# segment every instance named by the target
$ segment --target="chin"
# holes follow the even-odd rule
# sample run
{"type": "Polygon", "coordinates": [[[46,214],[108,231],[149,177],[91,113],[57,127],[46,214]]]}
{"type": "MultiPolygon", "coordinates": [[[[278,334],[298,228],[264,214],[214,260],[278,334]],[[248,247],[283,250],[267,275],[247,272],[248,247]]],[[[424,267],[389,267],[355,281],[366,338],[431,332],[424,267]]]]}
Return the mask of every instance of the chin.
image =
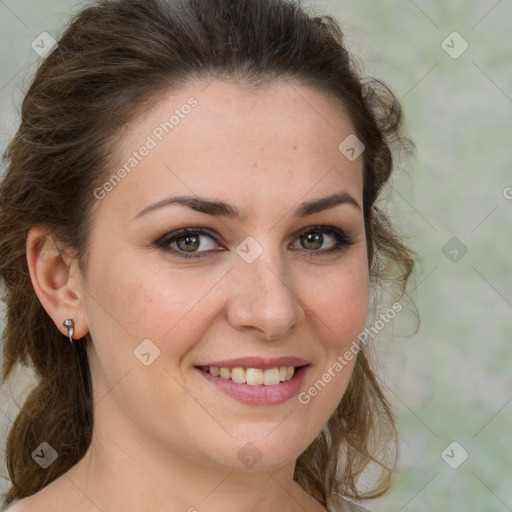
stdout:
{"type": "Polygon", "coordinates": [[[238,471],[246,471],[269,470],[277,468],[295,461],[312,441],[304,437],[304,432],[294,437],[290,433],[290,429],[285,420],[282,424],[265,425],[264,429],[259,425],[255,427],[260,431],[252,434],[246,432],[237,436],[221,446],[217,443],[213,443],[216,449],[209,457],[214,464],[238,471]]]}

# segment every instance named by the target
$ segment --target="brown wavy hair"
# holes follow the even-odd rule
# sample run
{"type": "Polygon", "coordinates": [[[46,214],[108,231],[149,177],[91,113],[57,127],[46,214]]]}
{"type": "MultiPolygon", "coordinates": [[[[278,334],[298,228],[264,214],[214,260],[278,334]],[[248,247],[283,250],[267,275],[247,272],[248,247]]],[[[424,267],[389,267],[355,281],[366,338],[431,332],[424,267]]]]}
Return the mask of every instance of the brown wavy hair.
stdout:
{"type": "MultiPolygon", "coordinates": [[[[5,286],[6,324],[3,334],[3,383],[17,364],[32,365],[39,380],[15,419],[7,439],[6,458],[11,486],[4,498],[5,504],[33,494],[70,469],[83,457],[91,441],[93,422],[91,380],[86,351],[89,335],[71,345],[65,339],[38,300],[31,283],[26,258],[26,238],[30,228],[41,224],[78,260],[81,271],[86,275],[88,242],[91,230],[90,213],[95,200],[93,190],[104,182],[122,127],[159,99],[164,92],[186,85],[192,80],[220,78],[258,86],[277,80],[292,79],[338,99],[348,111],[357,136],[365,145],[363,203],[372,290],[393,288],[399,298],[410,296],[405,291],[418,254],[403,244],[384,212],[377,207],[376,200],[394,170],[395,153],[414,146],[402,132],[402,110],[394,94],[381,82],[361,75],[352,56],[345,50],[340,24],[330,16],[318,16],[289,0],[102,0],[85,7],[71,22],[51,54],[41,63],[22,102],[20,126],[3,155],[6,168],[0,187],[0,276],[5,286]],[[58,448],[59,457],[47,470],[32,461],[31,453],[44,440],[58,448]]],[[[397,454],[395,417],[363,348],[358,353],[353,373],[344,397],[321,433],[298,459],[293,478],[325,507],[331,503],[331,493],[358,500],[379,496],[389,488],[397,454]],[[359,487],[359,478],[366,466],[378,463],[381,476],[365,493],[359,487]],[[396,446],[390,461],[383,455],[382,446],[396,446]]]]}

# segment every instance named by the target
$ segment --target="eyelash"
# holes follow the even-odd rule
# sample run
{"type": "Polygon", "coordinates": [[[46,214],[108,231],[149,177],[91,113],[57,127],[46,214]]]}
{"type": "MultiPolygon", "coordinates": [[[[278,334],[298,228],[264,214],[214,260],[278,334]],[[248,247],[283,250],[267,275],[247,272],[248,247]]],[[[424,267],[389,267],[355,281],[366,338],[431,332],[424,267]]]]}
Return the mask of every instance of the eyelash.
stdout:
{"type": "MultiPolygon", "coordinates": [[[[331,226],[316,225],[308,228],[295,235],[299,238],[310,233],[317,233],[328,234],[333,236],[338,243],[337,247],[325,250],[313,250],[303,249],[306,253],[308,257],[313,257],[336,254],[341,252],[354,243],[352,238],[339,229],[331,226]]],[[[188,235],[205,235],[218,243],[214,235],[207,230],[200,228],[185,228],[165,235],[155,242],[156,246],[172,253],[180,258],[199,258],[212,253],[209,251],[201,251],[189,253],[175,249],[169,251],[169,245],[173,242],[188,235]]]]}

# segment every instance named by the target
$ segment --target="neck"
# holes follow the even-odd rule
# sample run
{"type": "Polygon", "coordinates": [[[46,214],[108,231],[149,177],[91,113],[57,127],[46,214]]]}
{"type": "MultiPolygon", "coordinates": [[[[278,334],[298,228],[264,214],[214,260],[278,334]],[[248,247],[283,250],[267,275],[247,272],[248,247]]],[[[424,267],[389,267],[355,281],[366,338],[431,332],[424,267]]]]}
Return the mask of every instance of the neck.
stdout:
{"type": "Polygon", "coordinates": [[[80,492],[81,499],[87,506],[83,510],[100,510],[104,512],[117,510],[132,511],[200,512],[205,509],[211,512],[255,512],[260,510],[285,512],[300,511],[321,511],[326,510],[293,480],[294,460],[278,468],[262,470],[248,469],[243,471],[211,464],[200,463],[175,452],[163,450],[153,439],[146,437],[133,425],[119,425],[112,421],[112,415],[105,422],[102,413],[95,415],[95,424],[92,442],[86,454],[66,475],[80,492]]]}

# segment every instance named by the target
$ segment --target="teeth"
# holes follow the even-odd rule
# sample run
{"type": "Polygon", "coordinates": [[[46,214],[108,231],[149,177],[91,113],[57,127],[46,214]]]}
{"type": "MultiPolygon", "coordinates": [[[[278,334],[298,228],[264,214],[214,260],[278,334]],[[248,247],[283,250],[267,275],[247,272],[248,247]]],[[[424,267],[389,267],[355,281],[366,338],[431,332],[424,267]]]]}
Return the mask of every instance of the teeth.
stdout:
{"type": "Polygon", "coordinates": [[[275,385],[280,383],[280,372],[279,368],[271,368],[273,369],[268,369],[263,372],[263,384],[268,385],[275,385]]]}
{"type": "Polygon", "coordinates": [[[264,373],[269,370],[265,370],[254,368],[247,368],[246,373],[246,383],[253,386],[260,385],[264,384],[264,373]]]}
{"type": "Polygon", "coordinates": [[[220,368],[220,377],[227,379],[228,379],[231,377],[231,373],[229,368],[220,368]]]}
{"type": "Polygon", "coordinates": [[[202,369],[214,376],[232,380],[238,383],[244,383],[255,386],[260,385],[276,385],[282,382],[290,380],[293,377],[295,368],[292,366],[277,367],[263,370],[258,368],[243,368],[239,367],[230,369],[230,368],[209,367],[203,366],[202,369]]]}
{"type": "Polygon", "coordinates": [[[245,383],[246,381],[246,370],[243,368],[233,368],[231,371],[231,380],[238,383],[245,383]]]}
{"type": "Polygon", "coordinates": [[[205,367],[203,367],[207,369],[204,371],[208,371],[214,376],[220,376],[220,368],[216,367],[210,367],[212,368],[205,367]]]}

